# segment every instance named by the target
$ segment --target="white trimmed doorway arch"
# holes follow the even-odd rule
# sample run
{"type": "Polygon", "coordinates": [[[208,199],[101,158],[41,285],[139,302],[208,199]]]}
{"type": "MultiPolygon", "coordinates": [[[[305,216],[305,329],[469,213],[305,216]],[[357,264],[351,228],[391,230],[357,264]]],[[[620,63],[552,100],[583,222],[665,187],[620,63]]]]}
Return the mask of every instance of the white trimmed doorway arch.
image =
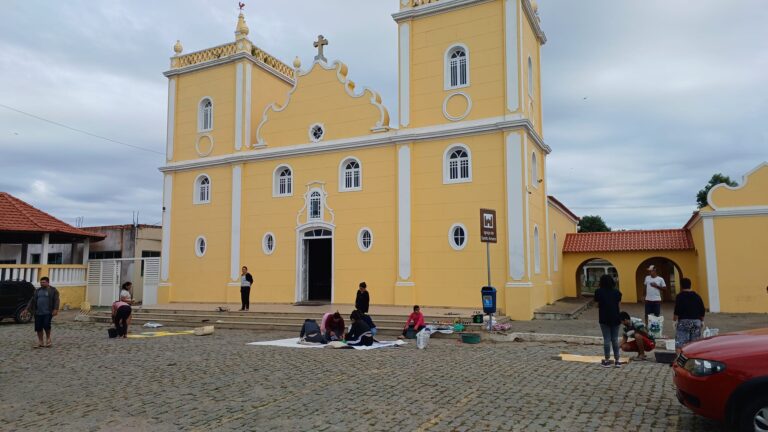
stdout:
{"type": "Polygon", "coordinates": [[[314,222],[297,227],[296,280],[296,303],[334,303],[334,274],[335,270],[334,263],[334,237],[335,225],[323,222],[314,222]]]}

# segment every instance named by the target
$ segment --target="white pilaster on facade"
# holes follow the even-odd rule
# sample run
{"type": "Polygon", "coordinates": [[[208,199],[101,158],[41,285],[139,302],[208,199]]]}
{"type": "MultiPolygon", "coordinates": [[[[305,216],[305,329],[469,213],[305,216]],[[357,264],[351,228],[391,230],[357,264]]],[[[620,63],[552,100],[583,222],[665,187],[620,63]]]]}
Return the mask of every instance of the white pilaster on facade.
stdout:
{"type": "Polygon", "coordinates": [[[48,256],[50,248],[50,234],[44,233],[42,240],[42,247],[40,259],[40,265],[44,265],[48,264],[48,256]]]}
{"type": "Polygon", "coordinates": [[[166,155],[167,160],[172,160],[174,153],[174,140],[175,118],[176,81],[176,78],[170,78],[168,84],[168,100],[167,123],[166,155]]]}
{"type": "Polygon", "coordinates": [[[169,277],[170,247],[171,241],[171,213],[173,177],[171,173],[164,175],[163,204],[162,228],[161,277],[163,281],[167,281],[169,277]]]}
{"type": "Polygon", "coordinates": [[[409,145],[402,145],[398,150],[398,271],[399,276],[402,281],[408,281],[411,276],[411,150],[409,145]]]}
{"type": "Polygon", "coordinates": [[[527,264],[527,273],[530,279],[532,274],[531,270],[532,262],[532,252],[533,246],[531,240],[530,206],[530,200],[531,194],[528,192],[532,190],[532,186],[530,183],[530,172],[529,160],[528,137],[527,133],[522,133],[523,145],[523,170],[524,188],[525,192],[523,193],[524,201],[524,211],[525,213],[524,226],[526,242],[527,264]]]}
{"type": "Polygon", "coordinates": [[[242,146],[243,136],[243,62],[237,64],[236,69],[236,76],[235,113],[235,150],[240,150],[242,146]]]}
{"type": "Polygon", "coordinates": [[[83,249],[82,264],[85,265],[88,263],[89,251],[90,243],[90,239],[86,238],[83,243],[83,249]]]}
{"type": "Polygon", "coordinates": [[[720,303],[718,277],[716,249],[714,227],[714,220],[710,217],[703,218],[704,240],[704,247],[706,267],[709,304],[710,312],[716,313],[720,311],[720,303]]]}
{"type": "Polygon", "coordinates": [[[404,127],[408,126],[410,122],[410,53],[411,49],[410,36],[410,24],[406,22],[399,25],[399,47],[400,91],[399,99],[400,103],[399,111],[400,115],[400,125],[404,127]]]}
{"type": "MultiPolygon", "coordinates": [[[[551,284],[553,265],[553,258],[557,251],[552,251],[552,241],[553,237],[550,229],[549,218],[549,210],[547,188],[547,184],[545,180],[542,185],[543,200],[542,203],[545,213],[546,237],[545,235],[546,255],[548,257],[547,264],[547,279],[551,284]]],[[[547,178],[546,158],[546,154],[542,154],[542,170],[540,178],[545,179],[547,178]]]]}
{"type": "Polygon", "coordinates": [[[511,133],[507,136],[505,153],[506,157],[507,225],[509,269],[509,276],[515,280],[522,280],[526,273],[525,269],[524,212],[524,200],[527,200],[523,186],[523,156],[521,136],[516,133],[511,133]]]}
{"type": "Polygon", "coordinates": [[[234,281],[238,280],[240,273],[240,242],[241,220],[242,176],[242,164],[232,166],[232,205],[231,248],[231,280],[234,281]]]}
{"type": "Polygon", "coordinates": [[[506,91],[507,107],[510,112],[516,112],[519,108],[519,83],[518,44],[518,8],[519,0],[505,0],[504,4],[505,52],[506,84],[506,91]]]}
{"type": "Polygon", "coordinates": [[[245,124],[245,128],[243,146],[247,149],[251,144],[251,86],[252,66],[249,61],[245,66],[245,108],[244,106],[245,116],[244,122],[245,124]]]}

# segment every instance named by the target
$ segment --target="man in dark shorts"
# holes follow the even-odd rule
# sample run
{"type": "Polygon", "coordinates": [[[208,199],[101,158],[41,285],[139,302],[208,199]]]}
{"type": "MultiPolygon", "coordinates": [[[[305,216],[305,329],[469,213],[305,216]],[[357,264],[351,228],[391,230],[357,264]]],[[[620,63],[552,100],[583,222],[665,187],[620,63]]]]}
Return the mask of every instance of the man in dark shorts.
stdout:
{"type": "Polygon", "coordinates": [[[30,313],[34,315],[35,321],[35,332],[37,333],[38,343],[34,348],[48,347],[52,347],[51,332],[51,326],[52,318],[58,314],[60,300],[58,291],[55,287],[51,286],[49,278],[44,276],[40,280],[40,288],[36,289],[28,306],[30,313]],[[43,337],[45,332],[45,342],[43,337]]]}

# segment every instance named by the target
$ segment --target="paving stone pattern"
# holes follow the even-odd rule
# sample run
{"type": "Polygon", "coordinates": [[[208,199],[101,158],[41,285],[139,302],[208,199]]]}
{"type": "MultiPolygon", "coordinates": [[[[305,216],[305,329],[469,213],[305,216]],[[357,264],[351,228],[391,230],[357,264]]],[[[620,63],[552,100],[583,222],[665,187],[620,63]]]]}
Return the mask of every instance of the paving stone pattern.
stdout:
{"type": "Polygon", "coordinates": [[[286,333],[260,333],[238,330],[218,330],[211,337],[173,336],[146,339],[108,340],[105,325],[61,322],[54,323],[54,348],[33,350],[33,326],[0,323],[0,430],[49,431],[53,430],[102,431],[250,430],[331,431],[615,431],[720,430],[720,425],[694,415],[675,400],[670,367],[653,363],[635,363],[618,370],[552,359],[561,352],[596,354],[601,347],[569,346],[564,344],[492,343],[465,346],[453,340],[432,340],[426,350],[418,350],[413,343],[400,348],[365,351],[245,346],[247,342],[294,336],[286,333]]]}

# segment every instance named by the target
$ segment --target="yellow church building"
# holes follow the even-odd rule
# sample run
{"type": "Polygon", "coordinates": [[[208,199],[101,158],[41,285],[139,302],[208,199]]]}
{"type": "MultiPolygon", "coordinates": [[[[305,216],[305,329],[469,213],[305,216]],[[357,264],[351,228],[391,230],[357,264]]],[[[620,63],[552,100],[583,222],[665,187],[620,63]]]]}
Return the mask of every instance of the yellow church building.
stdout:
{"type": "Polygon", "coordinates": [[[543,140],[540,74],[540,47],[546,42],[534,0],[401,0],[401,9],[393,15],[399,34],[399,119],[392,119],[378,92],[351,82],[347,64],[324,57],[333,48],[322,35],[313,43],[318,52],[312,63],[302,65],[297,57],[290,66],[250,42],[243,13],[239,14],[233,42],[186,54],[177,41],[168,77],[167,163],[160,169],[164,173],[163,254],[158,302],[238,302],[241,266],[247,266],[255,278],[251,302],[286,303],[314,301],[353,304],[358,282],[367,281],[373,304],[480,307],[480,288],[487,283],[486,245],[480,242],[480,208],[496,210],[497,243],[490,245],[490,274],[498,293],[499,312],[517,319],[531,319],[534,309],[564,296],[560,258],[565,235],[576,231],[577,218],[563,205],[547,196],[546,159],[551,150],[543,140]]]}

